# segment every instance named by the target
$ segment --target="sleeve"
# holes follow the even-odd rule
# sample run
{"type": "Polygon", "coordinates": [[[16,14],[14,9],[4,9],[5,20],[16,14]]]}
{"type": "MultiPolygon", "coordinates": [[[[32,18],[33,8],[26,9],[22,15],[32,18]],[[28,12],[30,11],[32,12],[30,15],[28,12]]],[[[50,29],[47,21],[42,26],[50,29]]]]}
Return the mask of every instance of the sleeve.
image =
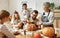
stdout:
{"type": "Polygon", "coordinates": [[[54,20],[54,16],[53,12],[51,12],[48,18],[49,18],[49,22],[43,22],[44,25],[48,25],[52,24],[54,20]]]}
{"type": "Polygon", "coordinates": [[[15,38],[15,37],[8,29],[4,24],[1,28],[1,32],[9,38],[15,38]]]}

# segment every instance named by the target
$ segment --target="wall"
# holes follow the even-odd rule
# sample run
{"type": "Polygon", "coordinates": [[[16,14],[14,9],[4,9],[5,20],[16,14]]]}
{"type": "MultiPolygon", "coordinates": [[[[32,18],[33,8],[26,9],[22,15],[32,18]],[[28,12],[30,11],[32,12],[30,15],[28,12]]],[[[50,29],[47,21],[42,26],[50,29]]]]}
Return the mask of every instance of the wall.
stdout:
{"type": "Polygon", "coordinates": [[[12,15],[15,10],[17,10],[18,5],[17,7],[18,1],[19,0],[9,0],[8,5],[9,3],[9,11],[11,15],[12,15]]]}
{"type": "Polygon", "coordinates": [[[28,0],[30,1],[26,0],[9,0],[9,10],[11,14],[12,15],[16,9],[18,12],[21,12],[22,8],[22,1],[27,1],[28,8],[36,9],[35,8],[35,1],[33,0],[28,0]],[[34,1],[34,2],[33,3],[33,1],[34,1]]]}
{"type": "Polygon", "coordinates": [[[50,3],[54,2],[56,7],[60,5],[60,0],[36,0],[36,9],[41,13],[43,10],[43,3],[46,2],[50,2],[50,3]]]}
{"type": "Polygon", "coordinates": [[[18,12],[21,12],[22,8],[22,1],[27,1],[28,7],[28,8],[32,8],[33,10],[36,9],[41,13],[43,11],[42,6],[43,8],[43,3],[46,2],[54,2],[56,7],[60,5],[60,0],[55,1],[57,0],[0,0],[0,10],[5,9],[5,10],[9,10],[9,11],[11,14],[12,15],[16,9],[18,12]]]}
{"type": "Polygon", "coordinates": [[[8,10],[8,0],[0,0],[0,10],[5,9],[3,10],[8,10]]]}
{"type": "Polygon", "coordinates": [[[36,9],[41,13],[43,11],[42,6],[43,8],[43,3],[46,2],[54,2],[56,7],[60,5],[60,0],[9,0],[9,10],[11,14],[11,16],[16,9],[19,13],[22,9],[22,3],[20,2],[25,1],[27,1],[28,7],[29,8],[36,9]]]}

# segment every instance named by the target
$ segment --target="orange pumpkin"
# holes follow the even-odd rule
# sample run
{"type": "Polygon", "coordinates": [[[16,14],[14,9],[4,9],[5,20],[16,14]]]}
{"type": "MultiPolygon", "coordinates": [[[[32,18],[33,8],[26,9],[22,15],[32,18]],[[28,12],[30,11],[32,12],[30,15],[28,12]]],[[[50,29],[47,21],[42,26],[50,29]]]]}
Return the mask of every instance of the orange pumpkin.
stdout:
{"type": "Polygon", "coordinates": [[[35,24],[30,24],[27,26],[27,30],[31,31],[35,31],[37,28],[35,24]]]}
{"type": "Polygon", "coordinates": [[[42,29],[43,36],[44,35],[50,37],[54,36],[55,32],[54,28],[50,27],[46,27],[42,29]]]}
{"type": "Polygon", "coordinates": [[[38,32],[34,34],[34,38],[41,38],[41,36],[39,32],[38,32]]]}
{"type": "Polygon", "coordinates": [[[27,29],[29,31],[31,31],[31,26],[32,25],[28,24],[27,29]]]}

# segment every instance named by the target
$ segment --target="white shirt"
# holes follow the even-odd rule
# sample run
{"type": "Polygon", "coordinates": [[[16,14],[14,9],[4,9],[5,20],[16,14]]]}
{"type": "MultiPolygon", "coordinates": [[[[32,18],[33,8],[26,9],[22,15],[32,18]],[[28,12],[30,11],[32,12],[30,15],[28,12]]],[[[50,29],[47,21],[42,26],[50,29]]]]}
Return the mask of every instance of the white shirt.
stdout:
{"type": "MultiPolygon", "coordinates": [[[[11,22],[12,24],[16,23],[20,22],[20,19],[16,20],[14,20],[14,13],[12,16],[11,22]],[[17,22],[17,21],[18,21],[19,22],[17,22]]],[[[20,18],[20,15],[19,16],[20,18]]]]}
{"type": "MultiPolygon", "coordinates": [[[[53,12],[50,12],[48,17],[49,21],[50,22],[44,22],[40,21],[45,25],[48,25],[53,24],[54,19],[54,15],[53,12]]],[[[47,16],[48,14],[46,11],[44,16],[47,16]]],[[[41,17],[43,14],[42,12],[42,14],[41,17]]]]}
{"type": "Polygon", "coordinates": [[[5,25],[0,24],[0,38],[3,38],[4,35],[8,37],[9,38],[15,38],[15,37],[8,29],[5,25]]]}
{"type": "Polygon", "coordinates": [[[27,17],[28,19],[30,15],[30,11],[28,10],[24,10],[20,13],[20,17],[21,21],[24,21],[27,17]]]}

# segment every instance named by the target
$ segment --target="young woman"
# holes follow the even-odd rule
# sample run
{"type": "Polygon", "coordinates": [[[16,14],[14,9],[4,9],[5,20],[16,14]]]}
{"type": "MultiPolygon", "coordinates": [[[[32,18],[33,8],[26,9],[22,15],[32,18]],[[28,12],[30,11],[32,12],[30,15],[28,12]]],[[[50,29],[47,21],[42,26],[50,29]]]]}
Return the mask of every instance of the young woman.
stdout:
{"type": "Polygon", "coordinates": [[[6,38],[4,37],[9,38],[16,38],[14,36],[9,30],[6,25],[3,24],[9,20],[10,13],[8,11],[4,10],[3,10],[1,11],[0,12],[0,22],[1,20],[0,25],[0,38],[6,38]]]}
{"type": "Polygon", "coordinates": [[[18,12],[16,11],[15,10],[14,15],[12,18],[11,23],[14,23],[15,25],[19,23],[17,22],[20,22],[20,18],[18,12]]]}
{"type": "Polygon", "coordinates": [[[41,21],[43,26],[46,27],[53,27],[54,16],[52,11],[50,9],[50,4],[51,3],[47,2],[45,3],[44,4],[44,12],[42,14],[41,21]]]}
{"type": "Polygon", "coordinates": [[[11,23],[14,24],[13,27],[19,29],[23,29],[23,25],[24,25],[20,20],[20,19],[19,15],[17,11],[16,12],[15,10],[14,15],[12,18],[11,23]]]}

